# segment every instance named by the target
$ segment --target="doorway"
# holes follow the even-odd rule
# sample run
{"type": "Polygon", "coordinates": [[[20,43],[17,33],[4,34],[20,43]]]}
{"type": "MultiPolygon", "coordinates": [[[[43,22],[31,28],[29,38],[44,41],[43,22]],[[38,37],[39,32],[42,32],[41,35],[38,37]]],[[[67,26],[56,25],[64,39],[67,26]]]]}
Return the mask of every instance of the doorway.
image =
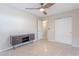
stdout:
{"type": "Polygon", "coordinates": [[[43,39],[48,40],[48,20],[43,20],[43,39]]]}

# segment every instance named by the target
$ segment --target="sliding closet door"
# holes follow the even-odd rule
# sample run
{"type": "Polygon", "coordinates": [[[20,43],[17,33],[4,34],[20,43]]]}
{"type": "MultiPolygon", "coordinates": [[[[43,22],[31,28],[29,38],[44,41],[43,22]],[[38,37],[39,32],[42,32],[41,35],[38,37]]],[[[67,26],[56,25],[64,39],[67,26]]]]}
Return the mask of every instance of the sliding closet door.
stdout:
{"type": "Polygon", "coordinates": [[[72,18],[70,17],[66,18],[64,18],[55,20],[55,40],[59,42],[70,44],[72,44],[72,18]]]}

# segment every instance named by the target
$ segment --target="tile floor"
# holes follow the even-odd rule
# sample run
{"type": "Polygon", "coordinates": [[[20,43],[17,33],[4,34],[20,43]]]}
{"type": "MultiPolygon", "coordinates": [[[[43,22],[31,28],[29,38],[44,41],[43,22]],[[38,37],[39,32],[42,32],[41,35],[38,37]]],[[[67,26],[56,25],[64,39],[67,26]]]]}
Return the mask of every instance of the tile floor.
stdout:
{"type": "Polygon", "coordinates": [[[8,51],[2,52],[1,51],[0,56],[78,56],[79,54],[79,48],[75,47],[74,47],[70,45],[65,44],[56,42],[52,42],[45,40],[41,40],[37,41],[33,43],[27,44],[20,47],[15,48],[17,49],[12,49],[8,51]]]}

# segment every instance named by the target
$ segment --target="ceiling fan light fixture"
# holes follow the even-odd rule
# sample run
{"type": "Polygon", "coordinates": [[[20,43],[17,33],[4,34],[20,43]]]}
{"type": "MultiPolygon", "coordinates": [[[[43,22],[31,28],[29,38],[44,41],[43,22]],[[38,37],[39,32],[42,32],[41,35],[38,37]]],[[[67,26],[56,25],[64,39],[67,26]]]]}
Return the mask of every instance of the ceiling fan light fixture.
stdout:
{"type": "Polygon", "coordinates": [[[41,13],[42,12],[46,10],[44,8],[40,8],[41,13]]]}

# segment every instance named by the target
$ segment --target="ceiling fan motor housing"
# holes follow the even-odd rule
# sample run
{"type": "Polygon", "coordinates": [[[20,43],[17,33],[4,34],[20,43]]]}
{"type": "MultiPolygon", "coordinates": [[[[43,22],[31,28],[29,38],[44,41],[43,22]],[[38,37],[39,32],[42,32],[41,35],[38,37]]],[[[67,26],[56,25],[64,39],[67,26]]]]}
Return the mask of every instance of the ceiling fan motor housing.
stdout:
{"type": "Polygon", "coordinates": [[[41,5],[44,5],[44,3],[41,3],[41,5]]]}

